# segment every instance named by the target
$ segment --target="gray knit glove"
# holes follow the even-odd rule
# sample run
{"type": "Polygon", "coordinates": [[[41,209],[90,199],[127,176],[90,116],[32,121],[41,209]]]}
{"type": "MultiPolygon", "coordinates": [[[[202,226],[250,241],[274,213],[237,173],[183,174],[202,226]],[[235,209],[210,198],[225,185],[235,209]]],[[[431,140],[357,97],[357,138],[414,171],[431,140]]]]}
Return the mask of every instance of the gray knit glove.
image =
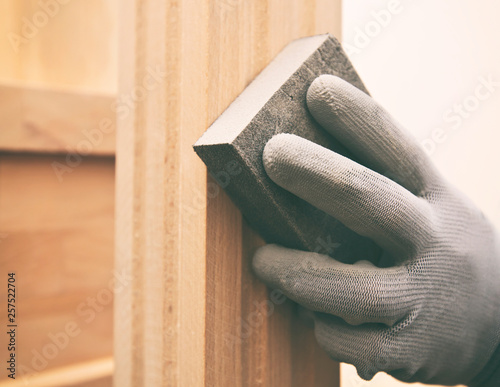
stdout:
{"type": "Polygon", "coordinates": [[[370,238],[380,245],[392,260],[390,267],[375,266],[359,256],[359,262],[352,265],[338,262],[328,256],[270,245],[258,249],[253,262],[256,274],[270,286],[282,290],[286,296],[314,312],[316,339],[332,358],[355,365],[361,378],[369,380],[379,371],[384,371],[402,381],[452,385],[460,383],[476,386],[500,386],[500,239],[490,223],[471,202],[442,178],[414,139],[385,111],[368,96],[338,77],[323,75],[316,79],[309,88],[307,102],[309,110],[322,127],[346,146],[360,163],[355,162],[309,141],[291,134],[281,134],[272,138],[265,147],[263,158],[266,171],[274,182],[332,216],[357,233],[370,238]]]}

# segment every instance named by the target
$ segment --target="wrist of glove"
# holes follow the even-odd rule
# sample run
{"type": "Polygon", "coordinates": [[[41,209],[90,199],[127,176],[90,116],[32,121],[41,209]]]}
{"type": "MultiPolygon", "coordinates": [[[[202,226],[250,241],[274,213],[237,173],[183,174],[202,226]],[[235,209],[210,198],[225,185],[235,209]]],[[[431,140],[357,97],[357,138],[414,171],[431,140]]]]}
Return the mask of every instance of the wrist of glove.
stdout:
{"type": "Polygon", "coordinates": [[[315,332],[319,344],[336,360],[353,364],[362,378],[368,380],[381,370],[403,381],[441,384],[500,385],[499,367],[500,321],[500,240],[491,224],[471,202],[441,177],[416,141],[386,112],[367,95],[338,77],[323,75],[314,81],[307,94],[308,109],[320,125],[349,149],[359,162],[349,159],[302,138],[288,134],[280,134],[272,138],[265,147],[263,157],[266,172],[275,183],[336,218],[359,235],[369,237],[382,247],[391,260],[390,267],[378,267],[358,256],[353,264],[344,264],[324,255],[267,245],[257,251],[253,263],[256,274],[271,287],[281,289],[288,297],[314,312],[315,332]]]}

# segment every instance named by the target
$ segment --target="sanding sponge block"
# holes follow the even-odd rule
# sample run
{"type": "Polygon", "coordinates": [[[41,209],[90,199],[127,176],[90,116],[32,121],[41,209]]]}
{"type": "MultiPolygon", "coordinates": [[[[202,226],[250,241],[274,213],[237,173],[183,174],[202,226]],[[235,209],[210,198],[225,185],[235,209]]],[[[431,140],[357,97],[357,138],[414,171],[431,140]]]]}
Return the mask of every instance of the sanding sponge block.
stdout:
{"type": "Polygon", "coordinates": [[[308,111],[306,104],[306,92],[313,80],[321,74],[332,74],[340,77],[367,93],[365,87],[336,39],[330,33],[295,40],[285,47],[278,55],[215,121],[194,145],[194,149],[207,166],[209,171],[229,195],[252,227],[256,229],[268,243],[277,243],[287,247],[327,254],[343,262],[365,259],[376,262],[381,250],[370,240],[358,235],[330,216],[275,184],[267,175],[264,169],[262,158],[263,149],[270,138],[279,133],[293,133],[349,157],[347,150],[316,123],[308,111]]]}

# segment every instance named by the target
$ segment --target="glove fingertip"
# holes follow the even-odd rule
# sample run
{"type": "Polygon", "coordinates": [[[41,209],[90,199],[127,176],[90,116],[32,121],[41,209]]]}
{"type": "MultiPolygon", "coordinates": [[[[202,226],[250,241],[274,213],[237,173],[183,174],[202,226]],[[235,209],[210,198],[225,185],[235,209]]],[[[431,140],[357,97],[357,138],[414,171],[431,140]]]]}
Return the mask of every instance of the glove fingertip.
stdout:
{"type": "Polygon", "coordinates": [[[253,258],[252,263],[253,270],[258,277],[262,280],[266,282],[272,281],[272,275],[275,270],[274,270],[272,262],[277,250],[278,246],[272,244],[268,244],[257,249],[255,253],[253,258]]]}
{"type": "Polygon", "coordinates": [[[327,110],[336,109],[335,96],[335,91],[344,88],[347,83],[343,80],[340,77],[328,74],[323,74],[316,78],[309,87],[306,95],[306,99],[308,107],[312,114],[317,118],[317,115],[320,115],[327,110]]]}
{"type": "Polygon", "coordinates": [[[266,173],[275,183],[282,186],[286,186],[286,179],[291,177],[288,171],[288,167],[294,163],[296,159],[294,151],[296,147],[294,146],[301,138],[292,134],[282,133],[277,135],[276,135],[269,140],[266,145],[263,152],[263,162],[266,173]]]}

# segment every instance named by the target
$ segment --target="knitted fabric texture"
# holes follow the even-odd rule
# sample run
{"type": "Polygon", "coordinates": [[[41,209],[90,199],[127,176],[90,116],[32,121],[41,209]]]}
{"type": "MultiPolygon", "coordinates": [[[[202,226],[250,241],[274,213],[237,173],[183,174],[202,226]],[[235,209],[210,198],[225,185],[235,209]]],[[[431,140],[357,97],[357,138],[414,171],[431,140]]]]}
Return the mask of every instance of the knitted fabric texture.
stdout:
{"type": "Polygon", "coordinates": [[[263,157],[266,172],[275,183],[336,218],[352,230],[375,241],[386,251],[378,267],[360,257],[356,264],[345,264],[320,254],[289,249],[275,245],[267,245],[257,251],[253,263],[256,274],[271,287],[281,289],[288,297],[314,312],[316,339],[332,358],[355,365],[360,376],[367,381],[381,370],[403,381],[451,385],[460,384],[500,386],[498,348],[500,341],[500,239],[491,224],[469,200],[443,179],[414,139],[385,111],[368,96],[338,77],[323,75],[314,81],[307,94],[308,109],[321,126],[340,141],[361,160],[360,164],[295,135],[281,134],[272,138],[265,147],[263,157]]]}

